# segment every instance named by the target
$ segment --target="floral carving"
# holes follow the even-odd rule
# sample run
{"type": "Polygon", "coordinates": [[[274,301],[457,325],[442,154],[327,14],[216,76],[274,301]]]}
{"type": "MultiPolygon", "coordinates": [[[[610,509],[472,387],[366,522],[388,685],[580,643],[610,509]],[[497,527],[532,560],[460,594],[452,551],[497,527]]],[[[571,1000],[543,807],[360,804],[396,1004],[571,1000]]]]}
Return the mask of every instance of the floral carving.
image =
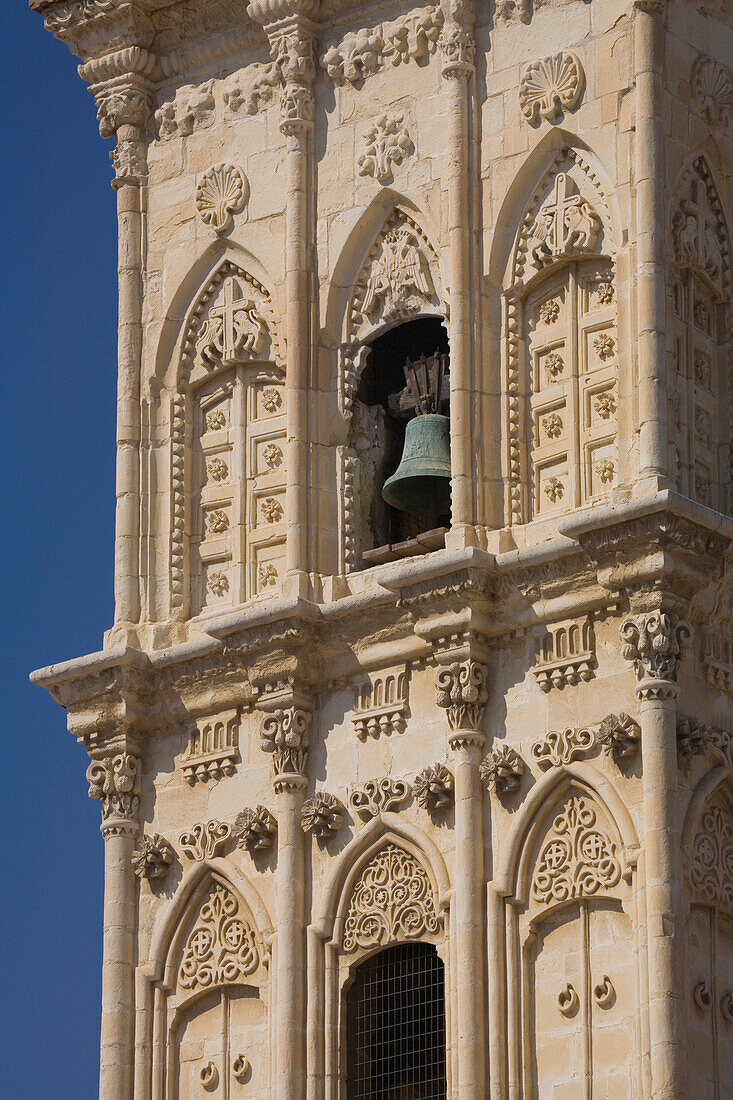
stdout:
{"type": "Polygon", "coordinates": [[[517,752],[510,746],[503,742],[495,746],[493,750],[486,755],[479,768],[481,779],[489,789],[494,789],[498,795],[503,795],[513,793],[519,789],[525,768],[524,762],[517,752]]]}
{"type": "Polygon", "coordinates": [[[309,736],[312,715],[309,711],[295,707],[290,707],[265,714],[262,719],[260,733],[262,751],[272,755],[275,774],[304,774],[308,756],[309,736]]]}
{"type": "Polygon", "coordinates": [[[552,298],[542,303],[539,310],[542,321],[546,324],[553,324],[558,320],[560,313],[560,303],[557,298],[552,298]]]}
{"type": "Polygon", "coordinates": [[[733,816],[727,806],[714,804],[703,813],[699,830],[694,838],[689,869],[690,884],[698,898],[711,906],[720,907],[733,913],[733,816]]]}
{"type": "Polygon", "coordinates": [[[140,837],[138,847],[132,857],[132,865],[134,873],[139,877],[151,880],[159,879],[165,876],[174,858],[174,852],[167,840],[159,834],[154,833],[140,837]]]}
{"type": "Polygon", "coordinates": [[[594,732],[587,728],[577,729],[570,727],[563,730],[550,732],[544,737],[533,743],[531,751],[533,758],[545,767],[565,765],[587,752],[595,746],[596,736],[594,732]]]}
{"type": "Polygon", "coordinates": [[[634,663],[637,679],[641,681],[647,679],[677,682],[679,662],[692,638],[692,627],[672,612],[654,611],[650,613],[628,618],[621,624],[620,633],[623,644],[623,656],[634,663]]]}
{"type": "Polygon", "coordinates": [[[562,500],[564,493],[564,485],[562,479],[556,476],[553,476],[547,479],[543,487],[543,491],[551,503],[556,503],[562,500]]]}
{"type": "Polygon", "coordinates": [[[246,808],[237,815],[232,832],[238,846],[252,852],[269,848],[273,844],[276,831],[276,823],[274,818],[267,808],[259,804],[254,808],[246,808]]]}
{"type": "Polygon", "coordinates": [[[387,64],[395,66],[413,60],[421,60],[435,52],[443,21],[443,14],[439,6],[430,6],[411,13],[395,21],[383,23],[371,29],[362,29],[346,34],[340,43],[329,48],[324,55],[321,63],[331,81],[338,85],[349,83],[355,86],[387,64]]]}
{"type": "Polygon", "coordinates": [[[375,816],[382,812],[398,809],[411,795],[411,786],[407,781],[388,777],[368,780],[362,785],[353,787],[350,793],[350,806],[365,816],[375,816]]]}
{"type": "Polygon", "coordinates": [[[365,137],[365,152],[359,156],[357,163],[359,174],[365,176],[371,176],[381,183],[391,179],[394,167],[400,165],[413,149],[412,142],[403,124],[403,115],[398,115],[390,119],[384,114],[367,131],[365,137]]]}
{"type": "Polygon", "coordinates": [[[229,470],[227,463],[221,457],[214,457],[207,462],[207,476],[211,479],[218,482],[225,480],[228,476],[229,470]]]}
{"type": "Polygon", "coordinates": [[[613,355],[615,348],[615,342],[612,336],[607,333],[601,333],[593,340],[593,345],[594,349],[600,358],[604,359],[613,355]]]}
{"type": "Polygon", "coordinates": [[[226,531],[229,527],[229,518],[224,510],[216,509],[207,513],[207,525],[209,534],[220,534],[226,531]]]}
{"type": "Polygon", "coordinates": [[[608,391],[595,395],[594,404],[595,410],[601,419],[608,419],[616,412],[616,399],[613,391],[608,391]]]}
{"type": "Polygon", "coordinates": [[[268,412],[273,413],[282,406],[282,398],[279,389],[275,387],[265,387],[262,392],[262,399],[264,407],[268,412]]]}
{"type": "Polygon", "coordinates": [[[563,428],[563,421],[558,413],[552,413],[542,418],[542,427],[546,436],[551,439],[556,439],[562,434],[563,428]]]}
{"type": "Polygon", "coordinates": [[[599,303],[603,305],[607,305],[613,302],[615,295],[615,290],[613,282],[604,281],[599,283],[597,286],[597,294],[599,303]]]}
{"type": "Polygon", "coordinates": [[[279,468],[282,464],[283,460],[283,452],[280,446],[272,442],[267,444],[263,449],[262,455],[264,463],[268,468],[273,469],[279,468]]]}
{"type": "Polygon", "coordinates": [[[457,663],[438,669],[436,673],[436,702],[439,707],[446,710],[450,731],[480,731],[483,720],[484,710],[488,697],[486,686],[488,671],[487,666],[470,659],[462,663],[457,663]]]}
{"type": "Polygon", "coordinates": [[[226,425],[226,418],[223,410],[215,410],[207,414],[206,419],[206,426],[207,430],[216,431],[223,429],[226,425]]]}
{"type": "Polygon", "coordinates": [[[440,35],[439,42],[442,55],[442,75],[449,78],[468,74],[473,70],[475,58],[476,46],[471,32],[455,20],[446,23],[440,35]]]}
{"type": "Polygon", "coordinates": [[[347,952],[389,943],[396,940],[413,939],[440,932],[441,924],[429,878],[425,870],[413,856],[397,846],[388,844],[365,867],[353,891],[345,924],[343,947],[347,952]]]}
{"type": "Polygon", "coordinates": [[[234,214],[241,212],[246,204],[249,190],[247,180],[241,169],[234,165],[220,162],[204,172],[199,181],[196,190],[196,206],[201,220],[218,234],[224,233],[232,227],[234,214]]]}
{"type": "Polygon", "coordinates": [[[274,497],[267,497],[262,501],[261,508],[266,521],[270,523],[280,522],[283,517],[283,510],[282,505],[278,499],[274,497]]]}
{"type": "Polygon", "coordinates": [[[261,563],[258,568],[258,581],[260,590],[270,587],[277,587],[278,575],[277,568],[271,563],[261,563]]]}
{"type": "Polygon", "coordinates": [[[175,136],[188,136],[196,129],[209,125],[214,121],[215,104],[212,79],[199,86],[195,87],[189,85],[179,89],[173,101],[164,103],[155,113],[155,118],[158,124],[158,134],[161,141],[175,136]]]}
{"type": "Polygon", "coordinates": [[[426,768],[417,775],[413,783],[413,792],[417,802],[424,808],[432,812],[444,808],[449,805],[452,800],[453,790],[453,777],[451,773],[443,764],[438,763],[426,768]]]}
{"type": "Polygon", "coordinates": [[[185,989],[193,990],[210,988],[222,984],[235,982],[254,973],[259,963],[259,952],[255,932],[246,918],[236,897],[222,885],[216,884],[201,909],[198,918],[186,942],[179,971],[179,985],[185,989]]]}
{"type": "Polygon", "coordinates": [[[609,458],[604,458],[595,464],[595,469],[601,482],[605,484],[613,483],[615,474],[615,464],[613,460],[609,458]]]}
{"type": "Polygon", "coordinates": [[[519,86],[519,99],[522,112],[527,120],[534,123],[539,121],[540,117],[549,120],[557,119],[563,112],[571,109],[579,102],[584,86],[584,74],[582,66],[576,55],[568,51],[562,51],[527,65],[523,71],[519,86]]]}
{"type": "Polygon", "coordinates": [[[709,57],[700,57],[695,64],[692,75],[692,88],[694,97],[703,115],[712,126],[733,126],[733,73],[724,65],[709,57]]]}
{"type": "Polygon", "coordinates": [[[550,381],[556,381],[564,371],[565,365],[563,357],[558,352],[550,352],[545,359],[545,367],[550,381]]]}
{"type": "Polygon", "coordinates": [[[638,751],[640,736],[640,728],[637,722],[624,712],[617,715],[610,714],[604,718],[599,727],[597,733],[598,741],[603,747],[604,752],[615,759],[629,756],[634,754],[638,751]]]}
{"type": "Polygon", "coordinates": [[[591,896],[616,885],[621,877],[621,867],[614,842],[598,824],[596,811],[584,797],[574,796],[554,819],[548,838],[544,841],[533,876],[531,892],[534,900],[544,903],[561,903],[575,898],[591,896]]]}
{"type": "Polygon", "coordinates": [[[327,839],[335,835],[341,827],[343,822],[344,807],[341,801],[335,796],[322,791],[304,802],[301,813],[301,824],[304,831],[312,834],[319,839],[327,839]]]}
{"type": "Polygon", "coordinates": [[[93,760],[87,768],[86,777],[89,784],[89,797],[101,802],[103,824],[117,820],[134,820],[137,815],[139,804],[141,765],[137,757],[127,752],[124,752],[98,760],[93,760]]]}
{"type": "Polygon", "coordinates": [[[223,596],[229,589],[229,581],[226,573],[220,570],[216,570],[208,575],[207,584],[207,588],[214,596],[219,597],[223,596]]]}
{"type": "Polygon", "coordinates": [[[215,820],[204,822],[196,823],[190,831],[183,832],[179,838],[182,850],[185,855],[197,862],[213,858],[221,847],[231,838],[231,825],[215,820]]]}

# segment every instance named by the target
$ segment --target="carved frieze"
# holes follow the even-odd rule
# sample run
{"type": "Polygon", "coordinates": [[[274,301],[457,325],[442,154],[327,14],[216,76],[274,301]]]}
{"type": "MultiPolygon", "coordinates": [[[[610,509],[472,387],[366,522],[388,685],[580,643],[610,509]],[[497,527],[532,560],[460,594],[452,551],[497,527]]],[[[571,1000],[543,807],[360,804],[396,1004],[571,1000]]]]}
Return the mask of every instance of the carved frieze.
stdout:
{"type": "Polygon", "coordinates": [[[356,687],[354,707],[352,715],[353,728],[358,738],[363,741],[383,735],[398,733],[405,729],[409,702],[409,665],[399,668],[384,670],[374,674],[356,687]]]}
{"type": "Polygon", "coordinates": [[[589,800],[581,796],[573,796],[553,820],[551,828],[542,845],[532,879],[531,895],[534,900],[544,904],[565,902],[576,898],[593,896],[617,885],[621,877],[621,867],[616,844],[599,823],[596,809],[589,800]]]}
{"type": "Polygon", "coordinates": [[[240,716],[238,708],[197,719],[195,729],[191,732],[186,752],[181,761],[181,766],[184,777],[190,785],[201,782],[233,775],[240,757],[239,750],[239,736],[240,716]]]}
{"type": "Polygon", "coordinates": [[[694,896],[703,903],[733,912],[733,816],[728,805],[721,799],[708,807],[703,814],[692,847],[688,869],[690,885],[694,896]]]}
{"type": "Polygon", "coordinates": [[[494,747],[484,758],[479,767],[481,779],[489,789],[494,789],[499,796],[514,793],[519,789],[525,768],[524,762],[519,754],[509,745],[502,741],[494,747]]]}
{"type": "Polygon", "coordinates": [[[301,824],[304,831],[313,835],[319,839],[328,839],[336,834],[341,827],[343,822],[344,807],[341,801],[335,796],[325,791],[322,791],[304,802],[301,813],[301,824]]]}
{"type": "Polygon", "coordinates": [[[258,851],[270,848],[274,842],[276,831],[276,823],[274,818],[267,808],[259,804],[254,808],[246,808],[237,815],[232,832],[234,838],[238,847],[243,848],[250,852],[258,851]]]}
{"type": "Polygon", "coordinates": [[[165,877],[174,857],[173,849],[165,838],[157,833],[143,835],[139,838],[138,845],[132,857],[132,865],[134,873],[139,877],[154,880],[165,877]]]}
{"type": "Polygon", "coordinates": [[[575,728],[570,727],[556,731],[552,731],[532,744],[531,753],[533,758],[544,767],[567,765],[579,757],[590,751],[596,745],[596,735],[594,731],[588,728],[575,728]]]}
{"type": "Polygon", "coordinates": [[[413,143],[404,125],[404,119],[401,114],[390,117],[384,115],[368,128],[364,138],[364,152],[357,158],[357,168],[360,175],[369,176],[382,183],[389,181],[392,177],[394,168],[400,165],[413,150],[413,143]]]}
{"type": "Polygon", "coordinates": [[[412,786],[415,798],[419,805],[431,812],[437,811],[445,808],[452,803],[454,783],[452,773],[441,762],[427,767],[416,776],[412,786]]]}
{"type": "Polygon", "coordinates": [[[415,939],[440,932],[442,924],[429,878],[426,871],[414,856],[393,844],[388,844],[367,864],[354,888],[345,923],[343,945],[346,952],[388,944],[397,941],[415,939]]]}
{"type": "Polygon", "coordinates": [[[578,58],[572,51],[562,51],[528,64],[523,70],[519,86],[519,100],[523,115],[531,123],[539,122],[540,118],[553,121],[578,104],[584,88],[584,71],[578,58]]]}
{"type": "Polygon", "coordinates": [[[229,824],[214,819],[197,823],[189,830],[180,834],[179,841],[183,853],[189,858],[197,862],[202,862],[206,859],[212,859],[217,853],[230,839],[233,830],[229,824]]]}
{"type": "Polygon", "coordinates": [[[197,86],[187,85],[178,89],[173,100],[164,102],[154,114],[158,127],[158,138],[163,141],[174,137],[190,135],[195,130],[212,125],[215,111],[214,86],[213,79],[197,86]]]}
{"type": "Polygon", "coordinates": [[[587,682],[593,678],[595,663],[595,640],[592,620],[587,616],[580,621],[568,620],[548,626],[547,633],[542,639],[533,673],[541,690],[546,693],[555,688],[562,688],[568,685],[576,685],[580,682],[587,682]]]}
{"type": "Polygon", "coordinates": [[[435,53],[443,22],[443,14],[440,6],[436,5],[416,10],[397,20],[379,24],[372,29],[361,29],[355,32],[348,32],[340,42],[327,49],[320,62],[329,79],[336,85],[350,84],[359,85],[370,75],[389,65],[396,66],[412,60],[420,61],[435,53]]]}
{"type": "Polygon", "coordinates": [[[185,990],[202,990],[238,981],[254,973],[259,965],[260,953],[256,935],[239,902],[233,893],[221,884],[216,884],[202,906],[197,920],[185,944],[178,977],[179,985],[185,990]]]}
{"type": "Polygon", "coordinates": [[[349,799],[350,806],[364,816],[375,816],[382,812],[399,809],[402,804],[407,801],[412,792],[411,784],[404,780],[386,776],[380,778],[368,780],[362,784],[351,788],[349,799]]]}
{"type": "Polygon", "coordinates": [[[245,208],[249,193],[249,185],[244,173],[236,164],[220,163],[211,167],[200,176],[196,187],[195,198],[197,210],[203,223],[209,226],[218,234],[224,233],[231,228],[235,214],[239,213],[245,208]]]}

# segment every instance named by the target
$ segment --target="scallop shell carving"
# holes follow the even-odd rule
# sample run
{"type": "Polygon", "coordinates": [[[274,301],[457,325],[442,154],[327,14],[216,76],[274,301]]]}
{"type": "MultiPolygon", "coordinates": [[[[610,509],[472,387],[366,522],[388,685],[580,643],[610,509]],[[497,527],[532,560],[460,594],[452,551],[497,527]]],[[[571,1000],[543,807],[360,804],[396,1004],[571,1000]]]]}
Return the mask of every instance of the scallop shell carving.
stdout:
{"type": "Polygon", "coordinates": [[[524,68],[519,87],[519,99],[522,112],[528,121],[537,122],[540,117],[550,120],[557,118],[577,104],[582,94],[584,83],[584,72],[579,59],[573,52],[563,51],[531,63],[524,68]]]}
{"type": "Polygon", "coordinates": [[[722,64],[709,57],[700,57],[696,63],[692,77],[692,85],[694,97],[704,116],[711,125],[733,126],[733,73],[722,64]]]}
{"type": "Polygon", "coordinates": [[[243,209],[248,199],[249,187],[244,173],[235,165],[221,163],[211,167],[200,177],[196,191],[196,204],[199,215],[204,223],[212,227],[217,234],[227,231],[233,223],[233,215],[243,209]]]}

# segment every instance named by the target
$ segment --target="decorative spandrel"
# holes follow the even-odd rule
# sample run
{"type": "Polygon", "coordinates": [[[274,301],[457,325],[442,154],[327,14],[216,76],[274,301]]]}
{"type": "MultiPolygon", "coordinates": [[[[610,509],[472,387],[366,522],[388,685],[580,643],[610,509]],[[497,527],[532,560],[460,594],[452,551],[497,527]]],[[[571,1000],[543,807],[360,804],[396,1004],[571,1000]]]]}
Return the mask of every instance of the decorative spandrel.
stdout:
{"type": "Polygon", "coordinates": [[[402,940],[416,939],[439,933],[442,926],[431,883],[426,871],[414,856],[393,844],[388,844],[367,864],[353,890],[344,929],[343,948],[347,952],[402,940]]]}

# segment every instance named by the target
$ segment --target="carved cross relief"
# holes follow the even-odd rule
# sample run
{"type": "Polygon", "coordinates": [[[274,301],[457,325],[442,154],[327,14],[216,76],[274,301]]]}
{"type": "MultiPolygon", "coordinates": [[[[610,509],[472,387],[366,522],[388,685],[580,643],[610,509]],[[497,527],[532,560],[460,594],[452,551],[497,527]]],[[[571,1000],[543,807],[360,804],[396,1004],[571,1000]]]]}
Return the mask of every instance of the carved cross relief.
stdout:
{"type": "Polygon", "coordinates": [[[540,209],[531,232],[533,240],[537,242],[531,253],[538,264],[542,265],[556,258],[570,254],[574,249],[592,251],[600,229],[600,222],[590,203],[578,193],[571,190],[572,182],[566,173],[560,172],[556,177],[551,194],[540,209]]]}
{"type": "Polygon", "coordinates": [[[261,350],[266,330],[254,300],[245,296],[239,283],[233,276],[225,280],[223,287],[223,300],[211,308],[196,341],[196,354],[210,367],[231,365],[246,357],[254,356],[261,350]]]}
{"type": "Polygon", "coordinates": [[[682,262],[701,269],[714,281],[719,281],[722,273],[723,259],[719,240],[717,219],[711,204],[706,184],[699,176],[695,176],[690,183],[689,197],[683,200],[673,222],[673,231],[677,258],[682,262]]]}

